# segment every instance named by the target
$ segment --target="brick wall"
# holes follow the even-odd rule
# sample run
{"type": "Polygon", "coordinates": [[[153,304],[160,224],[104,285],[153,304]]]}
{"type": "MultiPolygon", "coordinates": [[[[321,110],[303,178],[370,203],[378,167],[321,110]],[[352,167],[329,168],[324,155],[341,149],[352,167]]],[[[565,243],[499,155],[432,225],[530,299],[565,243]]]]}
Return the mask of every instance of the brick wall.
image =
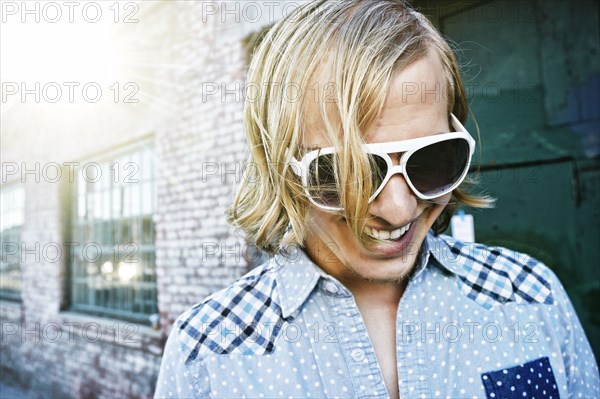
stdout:
{"type": "Polygon", "coordinates": [[[117,27],[118,45],[132,52],[125,81],[135,81],[140,87],[138,104],[118,104],[108,101],[65,109],[27,101],[13,106],[3,119],[2,162],[24,162],[29,169],[36,163],[81,161],[139,139],[153,137],[157,165],[156,258],[158,306],[161,317],[161,330],[124,321],[79,314],[69,310],[68,250],[63,243],[68,240],[69,182],[35,181],[34,176],[10,176],[7,181],[24,181],[26,205],[22,239],[27,249],[39,247],[38,253],[29,253],[21,264],[23,285],[21,302],[0,301],[0,370],[3,380],[18,384],[46,397],[152,397],[165,339],[175,318],[192,304],[232,282],[249,268],[243,256],[245,244],[240,234],[225,223],[224,210],[232,199],[234,184],[239,180],[241,163],[245,158],[245,141],[241,120],[243,104],[242,94],[247,55],[242,43],[245,37],[282,15],[281,11],[243,10],[231,2],[146,2],[141,4],[136,24],[117,27]],[[58,243],[63,256],[38,256],[47,243],[58,243]]]}
{"type": "Polygon", "coordinates": [[[257,9],[255,1],[249,7],[243,2],[208,2],[177,3],[176,17],[170,32],[177,43],[170,55],[174,63],[180,66],[167,77],[169,82],[187,82],[172,92],[169,100],[179,114],[172,124],[157,136],[156,148],[159,163],[158,210],[156,214],[158,295],[163,330],[168,333],[175,318],[190,306],[216,290],[229,284],[247,271],[250,264],[260,258],[243,239],[241,234],[226,223],[224,213],[234,196],[234,188],[243,177],[243,163],[247,156],[245,137],[242,124],[243,95],[249,50],[245,47],[248,37],[292,10],[283,9],[288,2],[284,1],[257,9]]]}
{"type": "Polygon", "coordinates": [[[230,256],[226,264],[223,258],[226,249],[240,246],[243,241],[224,220],[224,210],[231,199],[236,178],[235,172],[244,158],[245,141],[241,121],[242,111],[241,90],[244,74],[244,52],[239,35],[230,34],[220,21],[210,20],[204,25],[200,20],[202,3],[179,5],[174,34],[181,38],[172,55],[183,68],[174,71],[169,80],[175,82],[189,82],[174,93],[176,103],[180,111],[180,117],[157,138],[157,152],[159,163],[158,209],[156,222],[157,232],[157,272],[159,276],[159,306],[164,321],[163,325],[168,328],[175,318],[192,304],[241,275],[246,267],[242,257],[230,256]],[[223,97],[220,88],[223,83],[238,93],[223,97]],[[204,89],[219,87],[218,93],[208,95],[204,89]]]}

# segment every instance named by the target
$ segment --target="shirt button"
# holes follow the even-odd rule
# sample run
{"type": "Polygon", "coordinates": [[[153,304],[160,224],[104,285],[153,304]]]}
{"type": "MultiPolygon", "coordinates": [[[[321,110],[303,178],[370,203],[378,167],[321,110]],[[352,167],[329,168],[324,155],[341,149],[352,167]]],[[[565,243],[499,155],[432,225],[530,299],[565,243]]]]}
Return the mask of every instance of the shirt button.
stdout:
{"type": "Polygon", "coordinates": [[[361,362],[365,357],[364,351],[360,349],[356,349],[351,352],[351,357],[357,362],[361,362]]]}
{"type": "Polygon", "coordinates": [[[331,293],[334,294],[338,291],[338,288],[336,284],[332,282],[327,282],[325,285],[325,289],[331,293]]]}

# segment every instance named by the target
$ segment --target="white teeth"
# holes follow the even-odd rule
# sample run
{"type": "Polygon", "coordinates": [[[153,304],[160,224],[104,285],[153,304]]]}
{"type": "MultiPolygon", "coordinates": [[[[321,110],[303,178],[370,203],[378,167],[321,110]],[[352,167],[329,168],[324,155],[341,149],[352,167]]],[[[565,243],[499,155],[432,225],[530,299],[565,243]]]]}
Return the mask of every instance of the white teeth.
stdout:
{"type": "Polygon", "coordinates": [[[394,240],[399,238],[409,230],[411,222],[403,227],[396,229],[392,231],[382,230],[377,230],[373,228],[366,227],[365,230],[366,234],[374,238],[382,239],[386,239],[386,240],[390,239],[394,240]]]}

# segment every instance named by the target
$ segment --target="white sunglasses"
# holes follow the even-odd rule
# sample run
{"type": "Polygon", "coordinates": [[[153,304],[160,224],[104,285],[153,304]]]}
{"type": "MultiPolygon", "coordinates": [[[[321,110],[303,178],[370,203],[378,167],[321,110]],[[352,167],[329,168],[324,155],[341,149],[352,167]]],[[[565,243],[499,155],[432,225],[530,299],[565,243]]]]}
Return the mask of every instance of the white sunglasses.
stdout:
{"type": "MultiPolygon", "coordinates": [[[[362,146],[371,161],[373,185],[376,189],[369,198],[369,204],[377,197],[394,174],[400,173],[416,196],[421,199],[428,200],[447,194],[459,186],[468,173],[470,162],[475,149],[475,141],[456,117],[450,113],[451,122],[455,132],[439,134],[401,141],[367,144],[362,146]],[[402,153],[398,166],[394,165],[390,154],[402,153]]],[[[305,154],[300,161],[292,156],[291,163],[292,170],[301,178],[306,195],[313,204],[322,209],[334,211],[341,211],[340,197],[337,189],[335,167],[337,150],[333,147],[328,147],[311,151],[305,154]]]]}

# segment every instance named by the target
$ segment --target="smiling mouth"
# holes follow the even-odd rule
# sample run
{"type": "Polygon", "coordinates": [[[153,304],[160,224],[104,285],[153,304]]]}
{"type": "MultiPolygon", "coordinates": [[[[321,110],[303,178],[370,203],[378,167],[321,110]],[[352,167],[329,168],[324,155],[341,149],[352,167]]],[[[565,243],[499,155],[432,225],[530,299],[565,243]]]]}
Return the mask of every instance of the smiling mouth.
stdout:
{"type": "Polygon", "coordinates": [[[397,229],[391,230],[376,229],[369,227],[365,227],[365,233],[370,237],[382,240],[397,240],[401,238],[410,228],[413,222],[411,222],[404,226],[397,229]]]}

